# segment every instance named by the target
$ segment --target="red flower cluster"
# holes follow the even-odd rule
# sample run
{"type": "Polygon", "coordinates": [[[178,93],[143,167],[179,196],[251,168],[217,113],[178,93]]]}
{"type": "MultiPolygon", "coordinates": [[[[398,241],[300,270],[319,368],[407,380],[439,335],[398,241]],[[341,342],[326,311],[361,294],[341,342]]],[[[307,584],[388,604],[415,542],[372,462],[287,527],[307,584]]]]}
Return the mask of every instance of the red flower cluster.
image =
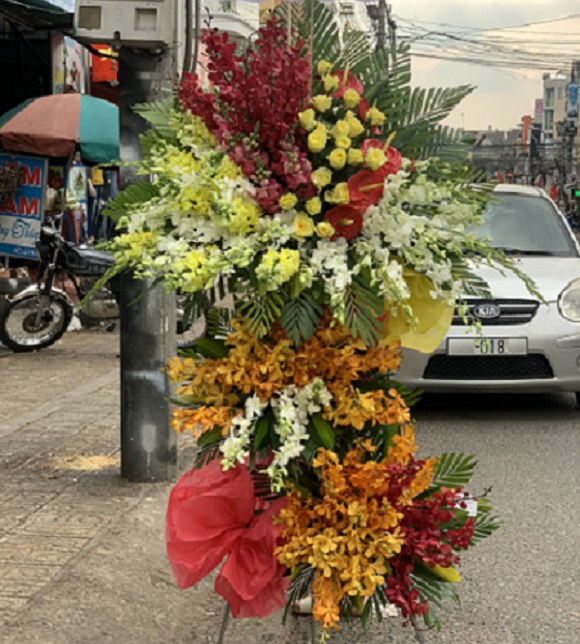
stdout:
{"type": "Polygon", "coordinates": [[[285,497],[270,503],[256,497],[249,468],[239,465],[224,472],[218,458],[200,469],[194,469],[186,473],[172,490],[167,508],[166,531],[167,551],[175,578],[180,588],[188,588],[201,580],[228,556],[215,581],[215,589],[229,604],[233,617],[264,617],[285,606],[285,592],[290,579],[285,576],[286,568],[279,563],[273,553],[277,546],[282,525],[275,525],[273,520],[286,503],[285,497]]]}
{"type": "Polygon", "coordinates": [[[453,490],[442,488],[440,492],[421,500],[417,499],[410,505],[397,505],[397,509],[403,514],[401,526],[405,536],[402,549],[398,556],[390,560],[391,572],[387,579],[386,594],[389,601],[399,607],[405,619],[426,614],[429,609],[427,603],[421,600],[418,592],[412,585],[410,576],[419,561],[432,569],[436,565],[447,568],[459,563],[459,558],[454,551],[465,549],[469,546],[474,533],[474,519],[468,518],[462,526],[453,529],[444,527],[454,520],[457,507],[457,499],[460,489],[453,490]]]}
{"type": "Polygon", "coordinates": [[[279,197],[290,190],[306,200],[316,194],[310,180],[311,168],[304,137],[295,132],[296,116],[304,107],[310,95],[310,57],[304,53],[304,42],[288,45],[285,31],[273,17],[264,28],[260,29],[258,38],[245,55],[235,55],[236,44],[229,42],[227,34],[208,29],[202,38],[209,58],[208,77],[213,89],[205,91],[200,85],[198,75],[186,75],[179,88],[179,96],[183,106],[202,119],[208,128],[257,188],[256,200],[269,213],[277,212],[279,197]]]}

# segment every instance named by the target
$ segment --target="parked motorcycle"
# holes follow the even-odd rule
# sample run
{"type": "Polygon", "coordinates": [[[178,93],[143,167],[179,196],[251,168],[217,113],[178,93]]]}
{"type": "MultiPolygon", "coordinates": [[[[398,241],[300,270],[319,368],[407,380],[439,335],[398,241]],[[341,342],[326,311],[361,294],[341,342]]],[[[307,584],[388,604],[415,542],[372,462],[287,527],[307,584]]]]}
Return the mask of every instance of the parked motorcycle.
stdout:
{"type": "MultiPolygon", "coordinates": [[[[73,286],[79,301],[83,299],[95,284],[114,263],[113,257],[107,252],[83,245],[76,245],[65,240],[59,231],[55,221],[42,226],[39,240],[36,244],[40,262],[36,283],[16,294],[0,300],[0,342],[15,352],[28,352],[48,347],[60,339],[69,327],[76,307],[64,288],[57,288],[58,277],[66,277],[73,286]]],[[[79,311],[79,318],[83,326],[93,326],[107,321],[112,322],[119,318],[119,277],[111,280],[88,300],[79,311]]],[[[195,333],[195,325],[190,322],[185,324],[184,307],[179,303],[177,313],[177,343],[179,347],[189,346],[200,333],[195,333]]]]}

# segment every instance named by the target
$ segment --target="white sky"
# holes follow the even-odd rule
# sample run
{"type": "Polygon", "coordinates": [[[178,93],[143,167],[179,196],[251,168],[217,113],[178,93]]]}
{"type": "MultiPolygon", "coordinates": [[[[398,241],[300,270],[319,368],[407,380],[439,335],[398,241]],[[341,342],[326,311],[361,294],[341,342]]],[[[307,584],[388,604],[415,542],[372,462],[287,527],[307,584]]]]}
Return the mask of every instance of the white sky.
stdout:
{"type": "MultiPolygon", "coordinates": [[[[573,58],[580,59],[580,0],[387,0],[399,25],[398,32],[402,35],[410,26],[406,19],[425,29],[457,33],[457,27],[493,30],[500,28],[520,28],[515,31],[503,32],[507,46],[513,45],[533,51],[536,60],[547,60],[549,55],[567,62],[565,69],[568,73],[573,58]],[[425,22],[444,23],[439,25],[424,24],[425,22]],[[561,19],[576,15],[577,18],[561,19]]],[[[535,98],[542,98],[542,70],[502,69],[479,65],[422,58],[413,58],[413,84],[423,87],[468,84],[476,85],[477,89],[457,107],[447,121],[451,126],[469,129],[485,129],[489,126],[499,129],[509,129],[517,126],[523,114],[533,114],[535,98]]],[[[463,45],[462,56],[474,57],[468,45],[463,45]]],[[[497,37],[501,32],[488,32],[487,36],[497,37]]],[[[466,32],[481,36],[477,32],[466,32]]]]}

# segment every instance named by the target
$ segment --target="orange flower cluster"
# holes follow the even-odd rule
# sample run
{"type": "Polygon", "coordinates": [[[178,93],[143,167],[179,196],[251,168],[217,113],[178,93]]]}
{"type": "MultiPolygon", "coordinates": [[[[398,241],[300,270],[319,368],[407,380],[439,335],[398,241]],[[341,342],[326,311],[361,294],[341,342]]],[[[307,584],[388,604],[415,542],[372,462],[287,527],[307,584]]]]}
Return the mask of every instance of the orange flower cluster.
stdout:
{"type": "Polygon", "coordinates": [[[177,432],[192,431],[193,435],[197,438],[203,433],[211,430],[217,426],[222,428],[222,435],[226,437],[229,426],[234,414],[232,408],[228,407],[212,407],[204,405],[191,409],[174,409],[170,425],[177,432]]]}
{"type": "Polygon", "coordinates": [[[336,426],[349,426],[360,430],[367,422],[385,424],[410,423],[409,409],[394,388],[386,394],[382,390],[359,392],[353,383],[364,379],[366,374],[376,372],[383,374],[397,370],[400,360],[400,352],[397,346],[367,348],[343,327],[323,325],[309,341],[295,348],[279,327],[268,338],[261,341],[245,330],[241,324],[234,322],[234,330],[226,341],[231,348],[227,356],[221,359],[206,359],[197,361],[191,358],[174,357],[168,364],[168,374],[171,382],[178,385],[176,393],[184,402],[204,406],[194,410],[180,407],[173,415],[173,427],[179,430],[190,429],[201,432],[212,429],[214,425],[229,421],[235,414],[235,408],[245,396],[255,394],[264,402],[289,385],[303,387],[320,378],[333,396],[333,402],[324,410],[324,417],[336,426]]]}
{"type": "MultiPolygon", "coordinates": [[[[321,469],[321,498],[305,497],[296,493],[289,496],[288,504],[280,513],[283,545],[275,551],[280,562],[293,570],[305,565],[315,570],[312,588],[314,618],[321,622],[323,630],[337,628],[340,616],[340,604],[348,595],[358,606],[366,598],[371,597],[390,571],[389,560],[399,553],[404,542],[404,536],[399,525],[403,515],[387,500],[391,483],[390,465],[410,462],[414,448],[413,430],[409,425],[403,437],[395,437],[395,444],[380,462],[364,461],[365,455],[376,450],[370,441],[359,442],[347,453],[342,464],[334,452],[321,449],[313,462],[314,466],[321,469]]],[[[408,502],[426,489],[432,479],[436,459],[429,459],[423,466],[411,484],[402,492],[408,502]]]]}

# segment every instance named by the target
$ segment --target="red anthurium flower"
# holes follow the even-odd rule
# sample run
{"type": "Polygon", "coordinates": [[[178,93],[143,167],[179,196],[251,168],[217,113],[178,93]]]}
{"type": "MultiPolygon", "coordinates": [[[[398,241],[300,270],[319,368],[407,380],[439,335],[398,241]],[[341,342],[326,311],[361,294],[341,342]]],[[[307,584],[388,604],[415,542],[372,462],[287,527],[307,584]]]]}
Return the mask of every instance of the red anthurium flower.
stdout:
{"type": "Polygon", "coordinates": [[[348,240],[352,239],[358,235],[362,227],[363,218],[360,212],[356,208],[349,204],[345,205],[340,205],[328,211],[324,216],[324,220],[330,223],[336,231],[332,238],[342,237],[348,240]]]}
{"type": "Polygon", "coordinates": [[[388,147],[385,153],[387,158],[387,162],[379,169],[384,172],[385,176],[392,174],[396,174],[400,170],[401,164],[401,153],[396,148],[388,147]]]}
{"type": "Polygon", "coordinates": [[[364,157],[367,153],[369,149],[374,148],[383,150],[387,161],[378,170],[385,177],[390,174],[396,174],[399,170],[401,166],[401,154],[397,149],[390,147],[385,147],[385,143],[377,139],[365,139],[361,144],[360,148],[364,157]]]}
{"type": "Polygon", "coordinates": [[[363,213],[371,206],[377,203],[383,194],[384,190],[384,175],[381,168],[375,171],[365,170],[361,170],[348,179],[347,185],[349,190],[350,206],[363,213]]]}
{"type": "Polygon", "coordinates": [[[370,107],[368,103],[367,99],[361,96],[361,100],[358,106],[358,115],[360,119],[364,122],[366,118],[366,115],[370,107]]]}
{"type": "Polygon", "coordinates": [[[385,146],[384,142],[378,139],[366,139],[361,143],[360,148],[362,153],[364,157],[369,149],[373,148],[380,149],[384,151],[385,146]]]}
{"type": "Polygon", "coordinates": [[[337,70],[330,75],[338,78],[339,84],[338,90],[331,95],[334,97],[341,98],[348,89],[354,89],[358,94],[362,96],[364,89],[362,84],[356,76],[350,72],[346,72],[342,70],[337,70]]]}

